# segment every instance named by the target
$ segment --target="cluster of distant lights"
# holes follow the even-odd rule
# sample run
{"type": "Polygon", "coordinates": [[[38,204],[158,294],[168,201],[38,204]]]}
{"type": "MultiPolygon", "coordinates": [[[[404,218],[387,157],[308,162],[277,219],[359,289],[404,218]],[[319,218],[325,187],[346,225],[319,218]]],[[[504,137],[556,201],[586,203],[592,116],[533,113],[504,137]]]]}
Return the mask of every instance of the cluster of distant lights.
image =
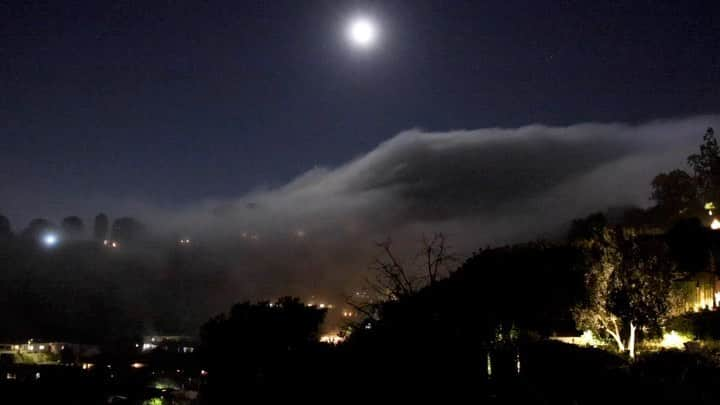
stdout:
{"type": "Polygon", "coordinates": [[[241,235],[242,239],[257,240],[259,240],[259,235],[256,233],[242,232],[241,235]]]}
{"type": "MultiPolygon", "coordinates": [[[[61,240],[59,234],[55,232],[48,232],[41,235],[40,241],[45,247],[52,248],[60,244],[61,240]]],[[[260,239],[259,233],[241,232],[241,239],[256,241],[260,239]]],[[[119,248],[121,243],[116,240],[111,240],[105,239],[103,242],[103,246],[110,248],[119,248]]],[[[307,232],[302,229],[297,229],[292,233],[295,238],[302,239],[307,236],[307,232]]],[[[188,246],[192,244],[192,240],[190,238],[178,239],[178,245],[188,246]]]]}
{"type": "MultiPolygon", "coordinates": [[[[41,239],[40,239],[43,245],[49,248],[55,247],[60,243],[60,239],[57,233],[49,232],[42,235],[41,239]]],[[[111,249],[115,249],[120,247],[120,243],[118,241],[105,239],[103,242],[103,246],[111,249]]],[[[191,244],[191,239],[181,239],[177,242],[181,245],[186,245],[186,246],[191,244]]]]}
{"type": "Polygon", "coordinates": [[[309,303],[305,305],[308,307],[316,307],[322,309],[333,309],[334,307],[335,306],[331,304],[319,303],[309,303]]]}
{"type": "Polygon", "coordinates": [[[119,247],[119,243],[117,241],[111,240],[104,240],[103,243],[103,245],[109,248],[117,248],[119,247]]]}
{"type": "MultiPolygon", "coordinates": [[[[321,302],[315,302],[311,301],[306,303],[306,307],[317,308],[322,309],[326,309],[330,310],[336,307],[332,304],[321,302]]],[[[346,309],[342,311],[342,317],[348,318],[356,316],[356,313],[351,310],[346,309]]],[[[273,302],[269,302],[267,307],[273,308],[279,306],[278,304],[273,302]]]]}
{"type": "MultiPolygon", "coordinates": [[[[142,369],[148,367],[147,363],[138,362],[134,362],[129,364],[130,367],[134,369],[142,369]]],[[[96,367],[95,363],[82,363],[81,368],[86,371],[90,371],[92,369],[96,367]]],[[[206,369],[201,369],[198,374],[202,377],[207,377],[209,373],[206,369]]],[[[185,371],[181,369],[176,369],[175,372],[181,374],[185,371]]],[[[114,368],[109,363],[106,367],[110,369],[114,368]]]]}

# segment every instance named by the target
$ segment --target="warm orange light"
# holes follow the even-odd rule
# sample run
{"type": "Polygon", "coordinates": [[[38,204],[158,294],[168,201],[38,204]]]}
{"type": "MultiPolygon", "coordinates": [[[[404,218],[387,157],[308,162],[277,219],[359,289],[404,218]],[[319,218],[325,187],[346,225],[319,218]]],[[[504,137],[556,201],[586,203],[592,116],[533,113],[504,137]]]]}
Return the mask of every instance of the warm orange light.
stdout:
{"type": "Polygon", "coordinates": [[[344,341],[345,338],[340,336],[337,334],[325,334],[327,335],[322,335],[320,338],[320,342],[324,343],[333,344],[338,344],[344,341]]]}
{"type": "Polygon", "coordinates": [[[673,330],[669,333],[665,333],[662,340],[660,344],[663,348],[674,349],[684,349],[684,344],[690,340],[690,339],[677,333],[677,332],[673,330]]]}

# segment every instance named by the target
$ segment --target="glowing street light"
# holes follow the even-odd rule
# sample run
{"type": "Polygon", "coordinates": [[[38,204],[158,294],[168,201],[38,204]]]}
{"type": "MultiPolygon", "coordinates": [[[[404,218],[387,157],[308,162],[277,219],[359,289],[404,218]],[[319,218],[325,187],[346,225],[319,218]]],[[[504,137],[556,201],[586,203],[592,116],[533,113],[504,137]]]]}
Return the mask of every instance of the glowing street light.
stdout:
{"type": "Polygon", "coordinates": [[[679,334],[673,330],[669,333],[665,333],[662,340],[660,344],[663,348],[674,349],[684,349],[684,344],[690,340],[686,337],[679,334]]]}
{"type": "Polygon", "coordinates": [[[52,232],[48,232],[42,236],[42,243],[47,247],[54,247],[59,241],[58,235],[52,232]]]}

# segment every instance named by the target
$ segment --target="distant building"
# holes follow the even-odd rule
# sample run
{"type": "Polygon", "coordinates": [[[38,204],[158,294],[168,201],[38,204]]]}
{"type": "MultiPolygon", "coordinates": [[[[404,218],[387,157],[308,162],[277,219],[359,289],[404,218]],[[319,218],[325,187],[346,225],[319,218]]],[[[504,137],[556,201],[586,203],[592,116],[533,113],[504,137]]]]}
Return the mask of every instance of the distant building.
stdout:
{"type": "Polygon", "coordinates": [[[81,358],[86,358],[96,356],[101,353],[99,347],[95,345],[80,344],[65,342],[42,342],[30,340],[26,342],[8,343],[0,344],[0,355],[6,355],[6,359],[12,357],[14,363],[25,364],[53,364],[63,361],[78,363],[81,358]]]}
{"type": "Polygon", "coordinates": [[[699,272],[675,283],[680,292],[685,312],[696,312],[702,310],[715,310],[720,304],[720,279],[714,272],[699,272]]]}

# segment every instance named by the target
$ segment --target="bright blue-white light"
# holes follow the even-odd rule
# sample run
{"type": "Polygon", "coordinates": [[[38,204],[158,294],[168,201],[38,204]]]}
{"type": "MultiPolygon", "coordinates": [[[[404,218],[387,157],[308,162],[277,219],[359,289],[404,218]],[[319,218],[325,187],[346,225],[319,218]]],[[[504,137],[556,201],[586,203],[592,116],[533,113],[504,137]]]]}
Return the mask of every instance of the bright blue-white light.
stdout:
{"type": "Polygon", "coordinates": [[[364,49],[371,48],[376,42],[378,35],[378,29],[376,24],[371,18],[358,16],[351,20],[348,24],[346,30],[346,34],[351,44],[358,48],[362,48],[364,49]]]}
{"type": "Polygon", "coordinates": [[[58,242],[58,237],[56,234],[52,233],[47,233],[42,237],[42,241],[44,245],[48,247],[52,247],[56,245],[58,242]]]}

